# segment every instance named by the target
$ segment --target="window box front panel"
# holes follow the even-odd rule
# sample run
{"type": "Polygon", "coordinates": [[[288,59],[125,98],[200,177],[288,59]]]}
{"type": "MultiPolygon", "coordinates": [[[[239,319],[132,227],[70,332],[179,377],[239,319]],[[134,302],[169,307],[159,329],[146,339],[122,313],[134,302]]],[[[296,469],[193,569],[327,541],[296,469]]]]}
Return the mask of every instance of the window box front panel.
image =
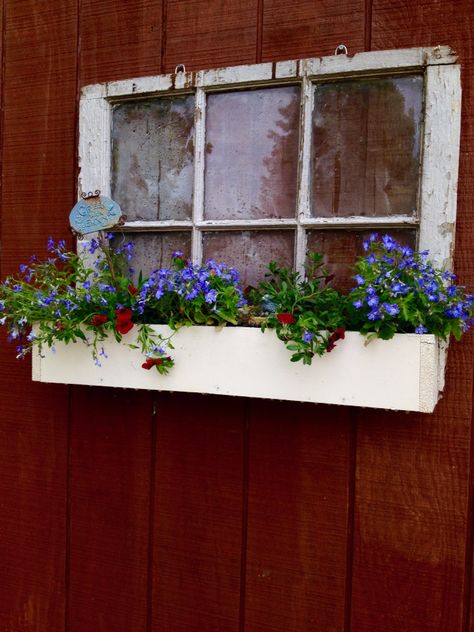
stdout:
{"type": "MultiPolygon", "coordinates": [[[[33,380],[45,382],[226,395],[428,412],[432,412],[438,399],[438,341],[433,335],[398,334],[390,341],[375,340],[366,345],[366,339],[357,332],[347,332],[346,337],[332,352],[322,357],[315,357],[311,366],[290,362],[290,354],[271,329],[263,333],[258,329],[239,327],[218,328],[193,326],[179,330],[173,339],[175,365],[167,376],[159,375],[156,370],[147,371],[140,367],[145,359],[140,352],[118,343],[111,336],[103,345],[107,358],[100,356],[101,367],[95,366],[90,349],[86,344],[56,344],[55,351],[45,348],[41,357],[37,352],[33,358],[33,380]]],[[[155,329],[164,335],[171,333],[167,326],[155,325],[155,329]]],[[[131,332],[124,337],[124,342],[135,342],[135,335],[131,332]]]]}

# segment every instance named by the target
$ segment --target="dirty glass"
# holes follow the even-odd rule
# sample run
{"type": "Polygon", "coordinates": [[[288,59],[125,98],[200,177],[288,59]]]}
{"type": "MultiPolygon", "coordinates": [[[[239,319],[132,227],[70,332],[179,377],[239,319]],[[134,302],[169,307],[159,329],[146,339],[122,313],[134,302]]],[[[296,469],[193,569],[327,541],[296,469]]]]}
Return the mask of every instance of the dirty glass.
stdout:
{"type": "Polygon", "coordinates": [[[381,216],[415,213],[417,203],[422,111],[423,80],[420,75],[340,81],[316,85],[312,128],[311,185],[312,213],[313,217],[381,216]]]}
{"type": "Polygon", "coordinates": [[[293,86],[213,94],[207,97],[205,170],[205,194],[204,215],[205,219],[233,220],[237,219],[288,218],[295,216],[296,201],[299,130],[300,88],[293,86]]]}
{"type": "MultiPolygon", "coordinates": [[[[357,256],[363,255],[363,241],[369,237],[371,233],[378,232],[373,229],[356,231],[357,230],[313,230],[308,233],[307,252],[318,252],[324,255],[325,264],[330,274],[334,275],[331,286],[343,291],[347,291],[354,286],[352,267],[356,261],[357,256]]],[[[384,229],[379,231],[379,235],[388,234],[399,243],[415,248],[416,244],[416,231],[410,227],[409,229],[384,229]]]]}
{"type": "Polygon", "coordinates": [[[223,231],[207,232],[203,234],[203,261],[212,258],[219,262],[227,263],[237,268],[241,275],[242,288],[254,284],[263,279],[267,264],[273,259],[282,265],[292,267],[294,256],[294,231],[273,230],[275,231],[223,231]]]}
{"type": "Polygon", "coordinates": [[[128,243],[132,242],[134,246],[133,251],[133,256],[129,263],[131,270],[131,278],[136,282],[141,271],[144,278],[149,276],[156,269],[170,266],[172,258],[171,253],[174,251],[182,251],[185,257],[191,257],[191,231],[166,231],[168,232],[117,233],[112,243],[113,247],[116,248],[128,243]]]}
{"type": "Polygon", "coordinates": [[[113,109],[112,132],[112,196],[120,205],[128,220],[182,220],[191,218],[192,210],[194,134],[194,96],[186,96],[133,102],[120,104],[113,109]]]}

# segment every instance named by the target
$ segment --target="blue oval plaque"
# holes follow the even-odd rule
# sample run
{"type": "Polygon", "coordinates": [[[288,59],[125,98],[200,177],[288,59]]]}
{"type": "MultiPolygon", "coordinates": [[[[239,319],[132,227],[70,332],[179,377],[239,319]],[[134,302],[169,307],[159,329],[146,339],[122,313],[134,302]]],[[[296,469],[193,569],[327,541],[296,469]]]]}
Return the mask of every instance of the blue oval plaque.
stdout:
{"type": "Polygon", "coordinates": [[[123,221],[122,214],[120,207],[116,202],[109,198],[97,194],[93,195],[84,196],[73,208],[70,214],[70,224],[73,231],[81,235],[108,229],[112,228],[118,225],[123,221]]]}

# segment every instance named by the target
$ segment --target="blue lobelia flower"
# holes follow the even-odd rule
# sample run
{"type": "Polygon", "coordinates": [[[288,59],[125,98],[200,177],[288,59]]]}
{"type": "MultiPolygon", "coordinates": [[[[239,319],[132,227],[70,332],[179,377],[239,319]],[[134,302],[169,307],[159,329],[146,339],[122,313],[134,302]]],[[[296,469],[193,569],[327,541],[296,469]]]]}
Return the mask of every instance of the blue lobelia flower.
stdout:
{"type": "Polygon", "coordinates": [[[383,303],[382,306],[383,310],[388,314],[393,316],[399,314],[399,309],[397,305],[395,304],[383,303]]]}

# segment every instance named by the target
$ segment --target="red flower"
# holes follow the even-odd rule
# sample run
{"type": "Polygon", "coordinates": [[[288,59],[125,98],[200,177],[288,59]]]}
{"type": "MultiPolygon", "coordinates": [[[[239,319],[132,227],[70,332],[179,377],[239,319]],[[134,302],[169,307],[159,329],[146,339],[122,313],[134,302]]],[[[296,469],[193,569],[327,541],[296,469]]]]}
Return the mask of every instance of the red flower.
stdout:
{"type": "Polygon", "coordinates": [[[335,344],[337,341],[345,338],[345,332],[344,328],[340,327],[338,327],[330,336],[328,340],[327,346],[326,348],[327,352],[331,352],[335,347],[336,346],[335,344]]]}
{"type": "Polygon", "coordinates": [[[107,322],[108,322],[109,319],[107,315],[102,314],[98,314],[93,316],[92,317],[90,323],[94,326],[98,326],[102,325],[107,322]]]}
{"type": "Polygon", "coordinates": [[[56,329],[60,331],[64,331],[65,329],[64,325],[60,322],[56,322],[56,329]]]}
{"type": "Polygon", "coordinates": [[[126,308],[120,308],[115,311],[116,317],[116,323],[120,323],[127,324],[132,319],[133,313],[130,309],[126,308]]]}
{"type": "Polygon", "coordinates": [[[138,290],[134,285],[130,284],[129,283],[128,290],[131,295],[136,295],[138,292],[138,290]]]}
{"type": "Polygon", "coordinates": [[[120,322],[116,321],[115,326],[116,330],[123,335],[127,333],[132,329],[134,325],[133,322],[129,320],[129,321],[124,322],[120,322]]]}
{"type": "Polygon", "coordinates": [[[285,325],[289,325],[294,323],[296,321],[295,320],[292,314],[288,313],[277,313],[277,318],[279,322],[285,325]]]}
{"type": "Polygon", "coordinates": [[[145,362],[145,363],[142,364],[142,368],[149,370],[154,366],[158,366],[163,364],[163,363],[162,359],[157,359],[147,358],[145,362]]]}

